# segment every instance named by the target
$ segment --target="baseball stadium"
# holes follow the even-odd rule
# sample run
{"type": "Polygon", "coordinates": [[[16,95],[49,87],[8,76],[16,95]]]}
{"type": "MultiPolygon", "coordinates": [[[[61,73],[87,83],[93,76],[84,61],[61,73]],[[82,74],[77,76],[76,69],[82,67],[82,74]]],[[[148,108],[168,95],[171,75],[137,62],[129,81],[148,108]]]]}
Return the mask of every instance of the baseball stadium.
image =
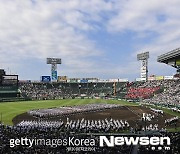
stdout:
{"type": "Polygon", "coordinates": [[[180,48],[167,52],[157,57],[157,62],[172,66],[172,68],[177,70],[176,74],[172,76],[148,76],[148,64],[149,52],[142,53],[137,55],[137,59],[142,62],[141,71],[141,77],[136,81],[131,82],[125,79],[118,79],[104,80],[96,78],[69,78],[66,76],[57,76],[57,64],[61,64],[61,59],[57,58],[47,58],[47,64],[51,64],[51,76],[41,76],[41,81],[19,80],[18,75],[8,75],[4,69],[0,69],[0,139],[1,143],[0,148],[1,153],[144,153],[178,153],[180,138],[180,74],[180,48]],[[130,136],[139,137],[144,136],[151,137],[156,135],[161,136],[169,136],[171,139],[171,145],[168,150],[162,146],[154,146],[153,152],[151,147],[139,145],[128,145],[116,146],[112,148],[108,147],[101,148],[94,145],[95,150],[89,151],[87,148],[81,151],[72,151],[65,146],[61,145],[57,147],[50,146],[20,147],[9,148],[9,140],[12,138],[24,137],[31,138],[58,138],[63,139],[69,136],[75,136],[78,138],[93,138],[98,142],[98,136],[103,135],[109,136],[113,134],[115,136],[130,136]]]}

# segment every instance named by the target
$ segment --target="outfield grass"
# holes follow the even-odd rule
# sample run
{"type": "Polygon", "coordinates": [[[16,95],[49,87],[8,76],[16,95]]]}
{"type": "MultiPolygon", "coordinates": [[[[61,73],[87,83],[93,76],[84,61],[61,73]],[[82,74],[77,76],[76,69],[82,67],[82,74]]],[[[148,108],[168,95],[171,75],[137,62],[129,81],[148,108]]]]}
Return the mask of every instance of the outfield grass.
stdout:
{"type": "Polygon", "coordinates": [[[65,99],[61,100],[54,100],[36,101],[28,101],[16,102],[12,102],[0,103],[0,122],[1,120],[1,114],[2,116],[2,122],[5,124],[12,125],[12,120],[15,116],[33,109],[48,108],[64,106],[80,105],[92,103],[109,103],[126,105],[127,106],[138,105],[138,104],[125,101],[121,100],[113,100],[95,99],[65,99]]]}

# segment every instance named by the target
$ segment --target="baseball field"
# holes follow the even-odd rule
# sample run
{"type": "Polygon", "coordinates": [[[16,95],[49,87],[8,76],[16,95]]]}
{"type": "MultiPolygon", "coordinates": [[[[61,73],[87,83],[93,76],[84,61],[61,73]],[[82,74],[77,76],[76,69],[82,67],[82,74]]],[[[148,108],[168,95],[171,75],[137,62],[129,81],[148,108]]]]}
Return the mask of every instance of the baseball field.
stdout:
{"type": "Polygon", "coordinates": [[[91,103],[109,103],[126,105],[127,106],[137,105],[139,104],[130,103],[125,101],[113,100],[95,99],[64,99],[62,100],[53,100],[35,101],[28,101],[16,102],[12,102],[0,103],[0,121],[1,121],[5,124],[12,125],[12,119],[16,116],[23,113],[33,109],[37,109],[48,108],[64,106],[81,105],[91,103]]]}
{"type": "MultiPolygon", "coordinates": [[[[122,100],[114,100],[96,99],[64,99],[60,100],[52,100],[34,101],[28,101],[16,102],[12,102],[0,103],[0,122],[1,120],[4,124],[13,125],[13,119],[17,116],[21,114],[25,113],[30,110],[35,109],[39,109],[54,108],[64,106],[82,105],[86,104],[99,103],[106,103],[115,104],[119,104],[123,106],[133,107],[134,106],[138,107],[140,105],[137,103],[133,103],[122,100]]],[[[165,113],[169,116],[179,116],[180,118],[180,114],[166,109],[163,109],[165,113]]],[[[179,128],[177,128],[176,131],[178,130],[179,132],[179,128]]],[[[173,131],[172,127],[170,130],[173,131]]],[[[127,116],[128,118],[128,115],[124,115],[127,116]]]]}

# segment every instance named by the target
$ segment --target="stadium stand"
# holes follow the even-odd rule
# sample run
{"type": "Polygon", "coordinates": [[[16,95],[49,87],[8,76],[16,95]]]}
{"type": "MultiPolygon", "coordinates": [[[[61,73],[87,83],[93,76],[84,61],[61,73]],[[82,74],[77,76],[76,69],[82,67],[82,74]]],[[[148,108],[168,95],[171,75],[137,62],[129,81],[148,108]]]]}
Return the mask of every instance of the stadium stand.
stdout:
{"type": "Polygon", "coordinates": [[[180,79],[174,79],[170,80],[158,80],[143,82],[134,82],[127,84],[126,90],[127,88],[127,93],[125,97],[126,99],[137,100],[137,101],[140,100],[145,103],[156,104],[168,105],[172,105],[175,106],[180,105],[180,79]]]}
{"type": "Polygon", "coordinates": [[[155,81],[151,82],[151,84],[156,85],[161,85],[162,88],[163,86],[163,91],[160,93],[156,94],[151,98],[143,100],[143,102],[148,103],[155,104],[159,104],[169,106],[175,106],[180,105],[180,79],[176,79],[178,80],[171,80],[155,81]]]}
{"type": "Polygon", "coordinates": [[[150,97],[161,88],[159,87],[154,87],[150,88],[129,88],[129,89],[126,96],[127,99],[134,99],[141,98],[146,99],[150,97]]]}
{"type": "Polygon", "coordinates": [[[19,87],[21,94],[22,97],[34,100],[59,99],[65,98],[86,97],[92,98],[97,97],[105,98],[106,97],[111,97],[130,100],[135,101],[141,101],[145,103],[153,104],[170,105],[175,106],[180,105],[180,79],[173,79],[169,80],[156,80],[144,82],[117,82],[116,84],[116,88],[115,90],[114,90],[114,84],[113,82],[105,83],[107,82],[85,83],[44,83],[40,82],[34,83],[28,83],[24,82],[19,84],[19,87]],[[116,94],[113,93],[116,89],[116,94]]]}
{"type": "MultiPolygon", "coordinates": [[[[77,96],[82,97],[80,96],[89,97],[104,97],[109,95],[112,96],[114,91],[114,86],[113,88],[114,83],[112,82],[108,83],[104,82],[88,83],[41,83],[43,82],[31,83],[22,82],[19,84],[19,88],[23,97],[30,98],[34,100],[51,99],[71,98],[74,96],[77,96]]],[[[118,90],[126,84],[125,82],[122,83],[120,82],[117,83],[118,90]]]]}

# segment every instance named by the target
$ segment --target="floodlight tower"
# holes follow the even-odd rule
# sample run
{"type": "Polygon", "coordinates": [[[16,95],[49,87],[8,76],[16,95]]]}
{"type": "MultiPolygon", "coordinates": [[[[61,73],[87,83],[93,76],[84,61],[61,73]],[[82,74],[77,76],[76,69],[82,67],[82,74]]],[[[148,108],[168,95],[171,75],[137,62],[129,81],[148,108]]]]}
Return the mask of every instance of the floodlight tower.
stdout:
{"type": "Polygon", "coordinates": [[[141,61],[141,80],[143,81],[147,81],[148,79],[148,64],[149,52],[143,52],[145,53],[137,54],[137,60],[140,61],[141,61]]]}
{"type": "Polygon", "coordinates": [[[61,59],[59,58],[47,58],[47,64],[51,64],[51,79],[53,82],[57,82],[58,77],[57,74],[57,64],[61,64],[61,59]]]}

